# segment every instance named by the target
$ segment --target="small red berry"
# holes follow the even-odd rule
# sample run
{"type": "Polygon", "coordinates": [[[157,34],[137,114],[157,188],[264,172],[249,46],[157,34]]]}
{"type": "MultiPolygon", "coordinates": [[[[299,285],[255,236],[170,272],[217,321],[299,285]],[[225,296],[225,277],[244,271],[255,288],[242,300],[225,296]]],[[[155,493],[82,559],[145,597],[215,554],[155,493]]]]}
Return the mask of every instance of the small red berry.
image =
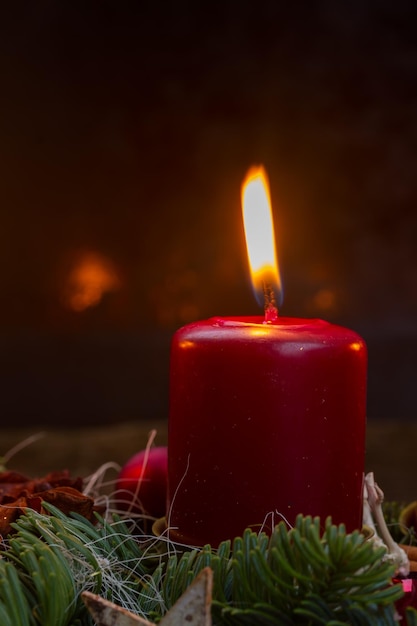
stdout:
{"type": "Polygon", "coordinates": [[[137,513],[147,514],[153,517],[158,518],[165,516],[166,512],[167,486],[167,447],[162,446],[141,451],[129,459],[120,471],[116,484],[116,493],[117,507],[122,510],[137,513]]]}

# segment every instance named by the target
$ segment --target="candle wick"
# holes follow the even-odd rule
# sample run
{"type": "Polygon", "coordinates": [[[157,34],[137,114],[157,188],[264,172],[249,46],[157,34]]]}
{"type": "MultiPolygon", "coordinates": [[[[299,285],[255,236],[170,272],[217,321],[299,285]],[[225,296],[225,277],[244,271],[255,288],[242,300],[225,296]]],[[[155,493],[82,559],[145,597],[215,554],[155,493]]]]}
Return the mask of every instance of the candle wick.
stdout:
{"type": "Polygon", "coordinates": [[[275,293],[271,284],[263,280],[264,306],[265,317],[264,324],[271,324],[278,319],[278,309],[276,303],[275,293]]]}

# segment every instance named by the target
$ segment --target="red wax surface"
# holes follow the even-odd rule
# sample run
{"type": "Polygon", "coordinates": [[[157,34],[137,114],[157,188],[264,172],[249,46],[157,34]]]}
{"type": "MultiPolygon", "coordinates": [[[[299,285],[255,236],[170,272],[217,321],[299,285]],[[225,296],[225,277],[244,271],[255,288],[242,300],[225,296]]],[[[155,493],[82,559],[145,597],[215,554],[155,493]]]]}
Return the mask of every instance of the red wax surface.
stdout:
{"type": "Polygon", "coordinates": [[[362,517],[362,488],[364,471],[367,351],[364,341],[353,331],[316,319],[280,318],[273,324],[264,324],[262,317],[216,318],[190,324],[177,331],[173,338],[171,354],[168,462],[168,521],[171,539],[195,545],[210,543],[215,547],[221,540],[232,539],[249,526],[258,531],[266,518],[271,528],[271,511],[275,514],[273,523],[279,523],[282,514],[292,525],[297,514],[320,516],[323,523],[329,514],[335,523],[345,523],[348,531],[360,528],[362,517]]]}

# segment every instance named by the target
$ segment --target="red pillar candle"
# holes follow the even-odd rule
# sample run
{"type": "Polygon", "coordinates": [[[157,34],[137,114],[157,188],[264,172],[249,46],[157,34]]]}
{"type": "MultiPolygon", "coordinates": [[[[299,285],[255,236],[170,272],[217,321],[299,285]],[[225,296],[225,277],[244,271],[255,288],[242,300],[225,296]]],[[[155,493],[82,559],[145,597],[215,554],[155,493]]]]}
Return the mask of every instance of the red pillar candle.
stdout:
{"type": "Polygon", "coordinates": [[[270,511],[283,516],[292,524],[298,513],[332,517],[335,523],[344,522],[350,531],[361,526],[364,463],[366,350],[363,340],[355,332],[318,320],[283,318],[271,325],[265,325],[262,318],[215,318],[186,326],[175,333],[172,346],[169,439],[169,522],[172,537],[192,544],[217,543],[240,534],[248,526],[258,529],[270,511]]]}
{"type": "Polygon", "coordinates": [[[172,540],[195,545],[212,544],[241,535],[247,526],[259,531],[265,521],[278,523],[282,516],[292,525],[298,513],[332,517],[334,523],[345,523],[349,532],[361,526],[365,435],[366,373],[366,348],[362,339],[353,331],[324,321],[272,316],[270,302],[267,313],[268,324],[263,317],[214,318],[185,326],[174,334],[171,353],[168,465],[168,525],[172,540]]]}

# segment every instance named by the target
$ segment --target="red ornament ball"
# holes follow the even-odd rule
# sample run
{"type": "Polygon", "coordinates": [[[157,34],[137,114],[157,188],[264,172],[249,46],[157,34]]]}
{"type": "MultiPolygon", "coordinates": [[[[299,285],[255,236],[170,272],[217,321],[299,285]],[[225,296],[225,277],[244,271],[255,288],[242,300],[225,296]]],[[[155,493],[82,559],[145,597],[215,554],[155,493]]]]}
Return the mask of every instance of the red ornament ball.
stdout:
{"type": "Polygon", "coordinates": [[[168,455],[167,446],[160,446],[141,451],[130,458],[122,468],[117,478],[115,498],[119,509],[135,513],[146,514],[156,518],[160,518],[166,515],[167,487],[168,455]]]}

